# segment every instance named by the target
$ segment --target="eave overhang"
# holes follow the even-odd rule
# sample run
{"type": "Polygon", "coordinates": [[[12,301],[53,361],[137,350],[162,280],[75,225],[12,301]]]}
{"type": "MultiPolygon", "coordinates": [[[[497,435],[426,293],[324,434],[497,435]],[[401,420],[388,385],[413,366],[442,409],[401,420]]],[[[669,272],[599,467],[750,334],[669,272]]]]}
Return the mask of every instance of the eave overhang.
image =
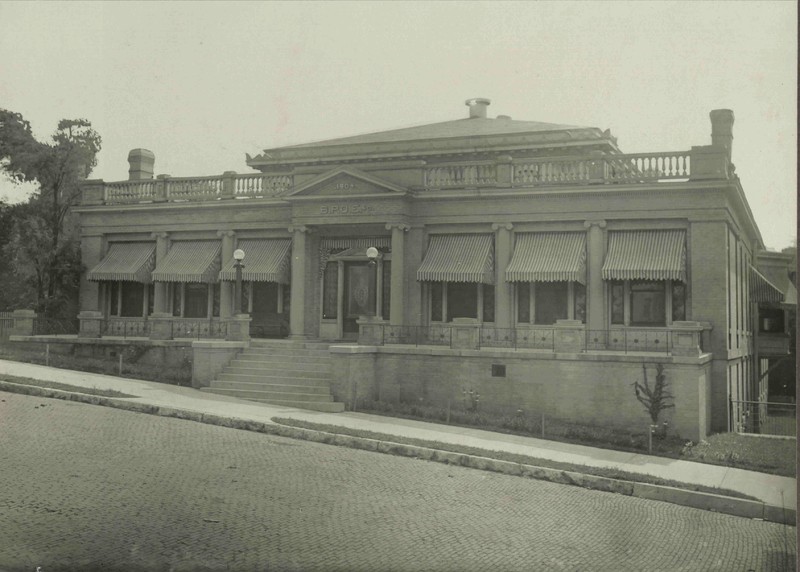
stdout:
{"type": "Polygon", "coordinates": [[[526,149],[592,147],[610,153],[621,153],[615,141],[596,128],[577,129],[505,134],[423,139],[385,142],[293,147],[267,149],[260,155],[253,157],[247,155],[246,162],[249,167],[263,170],[272,167],[344,161],[364,161],[421,158],[451,155],[505,153],[516,150],[526,149]]]}

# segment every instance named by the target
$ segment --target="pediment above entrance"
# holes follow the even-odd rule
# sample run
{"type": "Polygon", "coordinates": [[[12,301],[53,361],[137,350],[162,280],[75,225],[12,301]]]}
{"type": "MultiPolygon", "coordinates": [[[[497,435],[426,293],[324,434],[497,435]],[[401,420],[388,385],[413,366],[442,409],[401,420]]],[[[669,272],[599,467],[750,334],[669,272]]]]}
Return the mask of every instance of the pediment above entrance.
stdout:
{"type": "Polygon", "coordinates": [[[337,197],[341,198],[372,195],[387,196],[404,196],[408,190],[403,187],[356,169],[346,168],[338,168],[322,174],[297,186],[286,198],[337,197]]]}

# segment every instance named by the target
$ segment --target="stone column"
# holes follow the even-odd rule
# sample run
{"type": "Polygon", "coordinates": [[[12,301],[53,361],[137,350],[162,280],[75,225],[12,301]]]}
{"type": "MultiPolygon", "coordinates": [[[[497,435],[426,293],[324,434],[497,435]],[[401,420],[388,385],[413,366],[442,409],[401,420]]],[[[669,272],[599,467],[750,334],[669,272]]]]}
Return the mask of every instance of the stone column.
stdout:
{"type": "Polygon", "coordinates": [[[606,220],[588,220],[583,224],[587,230],[587,274],[586,295],[587,313],[586,326],[587,330],[606,330],[606,324],[604,290],[604,284],[602,274],[602,268],[604,260],[606,244],[605,236],[606,220]]]}
{"type": "Polygon", "coordinates": [[[391,325],[404,325],[405,277],[405,233],[411,228],[406,224],[400,224],[387,224],[386,229],[392,231],[391,246],[392,255],[391,266],[390,311],[389,321],[391,325]]]}
{"type": "MultiPolygon", "coordinates": [[[[81,277],[79,294],[80,312],[97,312],[101,311],[100,291],[100,286],[99,282],[86,280],[86,272],[81,277]]],[[[81,247],[81,259],[88,271],[95,267],[101,261],[103,252],[103,238],[100,234],[95,236],[82,236],[80,245],[81,247]]]]}
{"type": "Polygon", "coordinates": [[[510,262],[513,253],[512,234],[513,225],[509,223],[493,224],[492,229],[496,232],[495,247],[495,324],[497,328],[513,328],[513,285],[505,280],[505,272],[510,262]]]}
{"type": "MultiPolygon", "coordinates": [[[[168,308],[167,299],[167,284],[163,282],[154,282],[154,315],[165,314],[168,308]]],[[[150,237],[156,239],[156,264],[160,263],[164,258],[168,251],[168,233],[162,232],[153,232],[150,237]]]]}
{"type": "Polygon", "coordinates": [[[304,339],[308,337],[305,326],[305,314],[307,282],[312,276],[307,272],[308,262],[307,241],[310,230],[307,226],[289,227],[289,230],[293,236],[292,248],[291,271],[290,331],[290,339],[304,339]]]}
{"type": "MultiPolygon", "coordinates": [[[[239,309],[233,310],[233,293],[234,283],[226,280],[220,280],[219,284],[220,292],[220,319],[228,318],[240,311],[239,309]]],[[[218,231],[216,235],[222,238],[222,246],[221,251],[223,269],[228,262],[232,260],[233,256],[235,232],[228,230],[226,231],[218,231]]]]}
{"type": "Polygon", "coordinates": [[[424,325],[422,293],[421,283],[417,281],[417,271],[421,263],[424,250],[425,228],[419,226],[410,228],[404,244],[405,250],[404,267],[409,269],[405,277],[404,321],[404,325],[424,325]]]}

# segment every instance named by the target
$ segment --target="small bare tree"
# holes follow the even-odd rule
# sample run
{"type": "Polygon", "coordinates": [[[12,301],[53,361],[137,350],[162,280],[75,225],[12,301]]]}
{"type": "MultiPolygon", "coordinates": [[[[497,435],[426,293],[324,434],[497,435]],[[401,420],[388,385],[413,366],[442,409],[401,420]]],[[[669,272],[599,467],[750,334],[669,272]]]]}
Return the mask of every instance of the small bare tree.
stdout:
{"type": "Polygon", "coordinates": [[[675,398],[670,392],[667,383],[663,364],[656,364],[656,379],[652,388],[649,384],[647,370],[645,364],[643,364],[643,383],[635,382],[632,384],[634,388],[636,398],[643,404],[652,421],[652,426],[657,426],[659,417],[662,411],[674,407],[674,403],[670,402],[675,398]]]}

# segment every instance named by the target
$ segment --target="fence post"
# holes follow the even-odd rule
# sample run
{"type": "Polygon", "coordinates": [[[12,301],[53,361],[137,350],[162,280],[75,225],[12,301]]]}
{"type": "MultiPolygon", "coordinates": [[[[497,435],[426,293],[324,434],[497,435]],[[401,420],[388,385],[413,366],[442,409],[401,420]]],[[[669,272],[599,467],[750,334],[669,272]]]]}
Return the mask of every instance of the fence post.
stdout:
{"type": "Polygon", "coordinates": [[[234,171],[224,171],[222,178],[222,187],[221,198],[235,198],[235,193],[236,177],[237,173],[234,171]]]}
{"type": "Polygon", "coordinates": [[[37,316],[35,312],[36,311],[24,309],[22,310],[14,310],[12,314],[13,320],[13,325],[11,329],[11,334],[27,336],[34,335],[35,331],[35,323],[37,316]]]}
{"type": "Polygon", "coordinates": [[[50,357],[50,343],[46,344],[46,363],[45,365],[49,367],[50,357]]]}
{"type": "Polygon", "coordinates": [[[119,356],[118,375],[121,376],[122,376],[123,355],[120,351],[118,358],[119,356]]]}

